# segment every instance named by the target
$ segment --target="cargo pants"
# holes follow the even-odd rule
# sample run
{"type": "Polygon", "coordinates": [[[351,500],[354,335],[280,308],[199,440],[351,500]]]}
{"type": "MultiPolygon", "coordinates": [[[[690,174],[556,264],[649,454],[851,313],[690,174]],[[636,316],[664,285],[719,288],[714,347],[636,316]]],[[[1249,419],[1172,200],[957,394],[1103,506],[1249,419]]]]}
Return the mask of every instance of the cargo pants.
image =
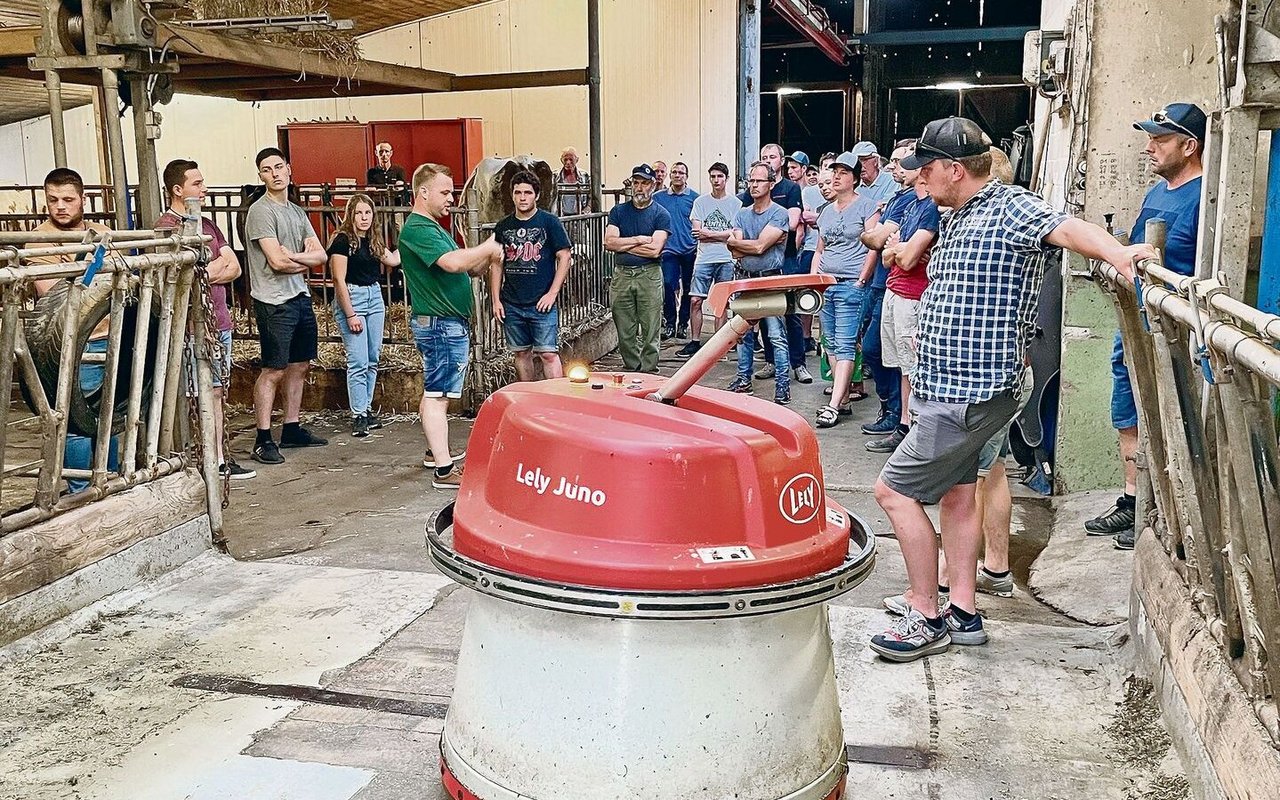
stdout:
{"type": "Polygon", "coordinates": [[[658,368],[659,340],[662,322],[663,294],[663,277],[660,263],[656,262],[634,267],[617,266],[614,271],[611,284],[611,308],[618,335],[618,348],[625,368],[630,371],[656,373],[658,368]]]}

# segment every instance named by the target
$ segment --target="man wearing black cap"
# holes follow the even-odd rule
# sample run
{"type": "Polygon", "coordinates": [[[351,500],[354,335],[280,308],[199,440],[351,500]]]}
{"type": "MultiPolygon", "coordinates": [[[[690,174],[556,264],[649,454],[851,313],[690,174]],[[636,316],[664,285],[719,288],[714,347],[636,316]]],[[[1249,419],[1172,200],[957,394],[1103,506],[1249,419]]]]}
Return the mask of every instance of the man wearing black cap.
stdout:
{"type": "Polygon", "coordinates": [[[875,486],[876,498],[888,517],[901,547],[910,582],[908,613],[871,642],[871,649],[890,661],[904,662],[947,650],[951,644],[978,645],[988,640],[975,603],[978,551],[981,533],[974,489],[982,447],[1014,417],[1026,380],[1026,350],[1033,333],[1046,259],[1051,248],[1062,247],[1111,264],[1129,278],[1136,260],[1156,256],[1148,244],[1124,246],[1100,227],[1057,212],[1035,193],[991,179],[990,141],[975,122],[956,117],[930,122],[912,154],[900,163],[904,170],[920,169],[919,180],[938,206],[952,208],[942,220],[930,264],[930,284],[921,298],[916,366],[912,377],[914,426],[887,462],[875,486]],[[939,610],[936,531],[923,506],[940,504],[942,538],[951,580],[949,606],[939,610]]]}
{"type": "Polygon", "coordinates": [[[660,257],[671,228],[671,218],[666,210],[651,201],[657,177],[652,167],[646,164],[636,166],[631,176],[632,201],[614,206],[609,212],[604,244],[606,249],[617,254],[611,286],[611,307],[618,334],[620,355],[627,370],[657,373],[660,329],[662,322],[663,280],[660,257]]]}
{"type": "MultiPolygon", "coordinates": [[[[1137,219],[1130,233],[1130,242],[1144,242],[1146,221],[1161,218],[1166,223],[1167,235],[1163,258],[1165,267],[1184,275],[1194,275],[1202,178],[1202,151],[1206,127],[1206,116],[1195,104],[1173,103],[1155,112],[1150,119],[1134,122],[1134,128],[1147,134],[1148,140],[1145,150],[1153,172],[1162,179],[1147,192],[1137,219]]],[[[1111,360],[1113,381],[1111,408],[1112,424],[1118,430],[1119,449],[1124,471],[1124,490],[1111,509],[1084,524],[1088,535],[1114,535],[1117,549],[1133,549],[1135,537],[1136,458],[1139,445],[1137,411],[1128,369],[1125,364],[1121,336],[1116,332],[1111,360]]]]}

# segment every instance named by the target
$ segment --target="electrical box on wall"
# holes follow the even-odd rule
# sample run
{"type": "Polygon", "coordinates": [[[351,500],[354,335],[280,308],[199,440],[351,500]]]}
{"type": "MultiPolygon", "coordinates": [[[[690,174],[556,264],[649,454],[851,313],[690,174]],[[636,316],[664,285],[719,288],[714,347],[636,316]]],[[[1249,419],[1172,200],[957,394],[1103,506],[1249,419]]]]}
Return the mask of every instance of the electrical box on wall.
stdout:
{"type": "Polygon", "coordinates": [[[1024,38],[1024,45],[1022,79],[1027,85],[1048,91],[1064,83],[1069,67],[1069,53],[1064,33],[1060,31],[1033,30],[1027,33],[1024,38]]]}
{"type": "Polygon", "coordinates": [[[870,0],[853,0],[852,35],[857,36],[863,35],[867,33],[869,28],[870,6],[870,0]]]}

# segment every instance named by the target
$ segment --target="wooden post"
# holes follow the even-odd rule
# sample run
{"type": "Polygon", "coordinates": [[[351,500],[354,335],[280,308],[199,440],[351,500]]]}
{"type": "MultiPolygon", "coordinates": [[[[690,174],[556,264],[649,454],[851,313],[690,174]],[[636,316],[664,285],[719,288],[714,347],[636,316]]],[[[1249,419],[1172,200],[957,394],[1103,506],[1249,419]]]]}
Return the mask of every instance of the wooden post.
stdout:
{"type": "MultiPolygon", "coordinates": [[[[8,390],[12,388],[13,368],[19,328],[22,324],[19,314],[22,305],[17,298],[18,291],[13,287],[4,287],[0,292],[0,296],[3,300],[3,311],[0,320],[0,386],[8,390]]],[[[2,497],[3,482],[5,465],[3,459],[6,452],[6,442],[10,403],[6,402],[0,405],[0,497],[2,497]]],[[[0,519],[0,533],[5,529],[0,519]]],[[[37,388],[36,392],[42,391],[37,388]]]]}
{"type": "Polygon", "coordinates": [[[93,472],[92,485],[100,487],[105,484],[112,436],[115,397],[123,326],[125,291],[131,276],[126,272],[116,271],[109,277],[113,284],[109,309],[109,332],[105,366],[100,395],[101,400],[95,449],[91,466],[93,472]]]}
{"type": "MultiPolygon", "coordinates": [[[[214,395],[208,330],[212,321],[207,319],[204,301],[205,285],[193,282],[190,301],[196,369],[197,403],[199,412],[202,470],[206,491],[207,509],[214,541],[222,541],[222,517],[223,485],[217,459],[217,442],[215,436],[214,403],[219,401],[214,395]]],[[[183,227],[184,236],[200,235],[200,201],[196,198],[188,198],[185,202],[186,216],[183,227]]],[[[205,264],[203,248],[198,264],[205,264]]],[[[192,274],[198,269],[203,270],[202,266],[192,268],[192,274]]]]}
{"type": "Polygon", "coordinates": [[[145,466],[150,469],[155,467],[159,453],[161,426],[168,371],[161,366],[168,363],[172,338],[170,334],[173,324],[177,273],[180,266],[172,265],[157,269],[157,276],[162,285],[160,318],[157,340],[156,369],[153,374],[153,386],[148,419],[145,459],[145,466]]]}
{"type": "Polygon", "coordinates": [[[146,360],[145,355],[149,344],[151,309],[158,274],[163,271],[163,267],[148,267],[141,270],[141,284],[133,346],[135,357],[132,364],[126,426],[124,432],[124,445],[121,463],[124,474],[132,476],[137,469],[137,449],[141,423],[142,393],[145,378],[146,360]]]}

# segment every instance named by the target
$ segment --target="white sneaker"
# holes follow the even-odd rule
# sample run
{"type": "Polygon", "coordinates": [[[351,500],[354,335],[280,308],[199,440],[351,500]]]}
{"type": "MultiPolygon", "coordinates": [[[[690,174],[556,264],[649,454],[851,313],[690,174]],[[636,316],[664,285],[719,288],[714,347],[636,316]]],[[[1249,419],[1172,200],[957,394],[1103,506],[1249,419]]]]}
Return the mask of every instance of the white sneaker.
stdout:
{"type": "Polygon", "coordinates": [[[812,375],[806,366],[802,365],[795,368],[793,372],[795,380],[802,384],[811,384],[814,380],[812,375]]]}
{"type": "MultiPolygon", "coordinates": [[[[886,610],[891,614],[898,616],[907,616],[913,609],[905,594],[901,594],[884,598],[882,602],[886,610]]],[[[948,606],[949,602],[949,594],[940,594],[938,607],[940,612],[948,606]]]]}

